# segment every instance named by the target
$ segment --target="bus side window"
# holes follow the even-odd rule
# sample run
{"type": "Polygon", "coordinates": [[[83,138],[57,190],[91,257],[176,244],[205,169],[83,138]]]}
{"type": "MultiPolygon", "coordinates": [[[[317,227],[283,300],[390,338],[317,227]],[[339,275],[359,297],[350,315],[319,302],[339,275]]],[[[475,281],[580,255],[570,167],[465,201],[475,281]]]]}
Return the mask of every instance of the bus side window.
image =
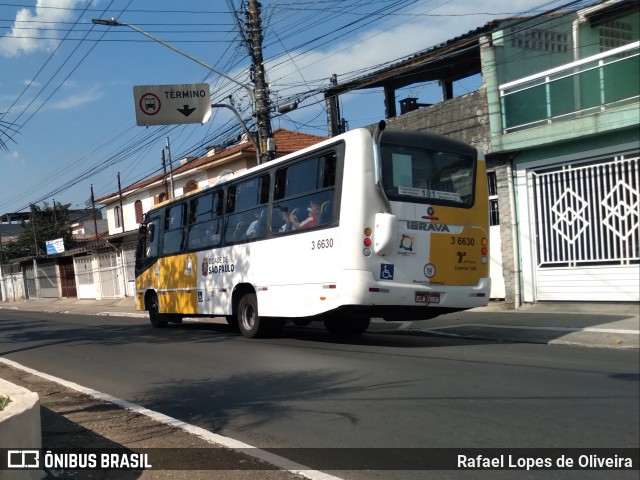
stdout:
{"type": "Polygon", "coordinates": [[[191,201],[191,215],[188,238],[188,249],[195,250],[219,245],[221,240],[221,232],[222,220],[220,219],[222,207],[222,190],[196,198],[191,201]]]}
{"type": "Polygon", "coordinates": [[[266,205],[269,199],[270,176],[266,174],[234,185],[229,188],[227,207],[225,239],[226,243],[233,243],[260,238],[266,234],[266,210],[260,205],[266,205]]]}
{"type": "Polygon", "coordinates": [[[277,170],[275,175],[276,181],[274,192],[274,201],[278,201],[273,207],[271,229],[272,233],[280,233],[303,228],[307,228],[329,224],[332,220],[333,208],[333,190],[336,181],[337,153],[329,152],[320,156],[310,158],[277,170]]]}
{"type": "Polygon", "coordinates": [[[171,206],[165,210],[165,229],[163,241],[163,254],[172,254],[181,251],[184,247],[186,216],[186,208],[187,204],[185,202],[171,206]]]}

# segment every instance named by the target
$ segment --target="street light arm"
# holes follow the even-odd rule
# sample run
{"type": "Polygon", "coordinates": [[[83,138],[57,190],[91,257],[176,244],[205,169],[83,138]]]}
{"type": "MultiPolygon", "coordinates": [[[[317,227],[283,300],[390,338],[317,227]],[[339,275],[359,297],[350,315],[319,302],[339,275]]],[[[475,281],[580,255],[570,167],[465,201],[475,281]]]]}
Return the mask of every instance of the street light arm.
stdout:
{"type": "Polygon", "coordinates": [[[139,28],[134,25],[118,21],[114,19],[109,20],[103,19],[92,19],[92,23],[100,25],[115,26],[126,26],[163,45],[208,69],[234,83],[244,88],[248,93],[252,101],[252,106],[255,105],[255,100],[253,91],[249,86],[242,83],[230,76],[224,73],[170,44],[139,28]]]}
{"type": "Polygon", "coordinates": [[[226,108],[232,111],[235,116],[242,127],[249,140],[253,145],[256,150],[257,163],[260,164],[260,149],[258,144],[251,133],[246,126],[244,122],[237,111],[233,106],[226,104],[212,104],[211,107],[214,108],[226,108]]]}

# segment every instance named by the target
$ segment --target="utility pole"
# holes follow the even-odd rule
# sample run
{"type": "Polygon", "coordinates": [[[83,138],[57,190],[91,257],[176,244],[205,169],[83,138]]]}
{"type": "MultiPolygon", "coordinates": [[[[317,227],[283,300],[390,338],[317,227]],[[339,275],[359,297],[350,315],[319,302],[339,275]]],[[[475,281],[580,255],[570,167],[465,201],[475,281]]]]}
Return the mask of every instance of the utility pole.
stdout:
{"type": "Polygon", "coordinates": [[[53,208],[54,226],[58,227],[57,226],[56,209],[56,203],[54,198],[53,200],[53,208]]]}
{"type": "Polygon", "coordinates": [[[117,173],[118,189],[119,196],[120,216],[120,220],[121,224],[122,232],[125,232],[124,220],[123,199],[121,185],[120,172],[117,173]]]}
{"type": "Polygon", "coordinates": [[[262,46],[263,35],[260,14],[260,3],[256,0],[248,0],[248,6],[246,14],[247,18],[247,26],[249,30],[248,41],[248,47],[252,62],[252,80],[254,84],[255,110],[258,133],[258,143],[260,147],[260,163],[267,162],[275,157],[275,143],[272,137],[271,120],[270,115],[271,107],[268,86],[265,79],[264,61],[263,57],[262,46]]]}
{"type": "Polygon", "coordinates": [[[163,148],[161,156],[162,157],[163,177],[163,183],[165,191],[166,196],[165,200],[170,198],[169,195],[168,188],[167,175],[166,160],[165,155],[165,151],[163,148]]]}
{"type": "MultiPolygon", "coordinates": [[[[343,124],[340,118],[339,96],[335,93],[330,92],[325,94],[325,98],[327,110],[327,115],[328,133],[331,138],[344,132],[343,124]]],[[[337,75],[334,73],[330,79],[331,86],[337,86],[337,75]]]]}
{"type": "Polygon", "coordinates": [[[174,180],[173,175],[172,156],[171,158],[170,142],[169,137],[166,137],[166,146],[167,158],[169,163],[170,171],[170,179],[171,199],[175,198],[174,180]]]}
{"type": "MultiPolygon", "coordinates": [[[[32,204],[30,213],[31,215],[31,221],[32,229],[34,240],[35,255],[37,256],[39,251],[37,243],[36,232],[36,224],[35,226],[36,219],[36,215],[34,215],[35,206],[33,205],[32,204]]],[[[35,269],[34,267],[34,271],[35,273],[35,269]]]]}
{"type": "Polygon", "coordinates": [[[96,248],[99,244],[98,231],[97,226],[97,222],[95,204],[93,185],[92,183],[91,185],[91,199],[92,209],[94,228],[95,234],[95,238],[96,248]]]}

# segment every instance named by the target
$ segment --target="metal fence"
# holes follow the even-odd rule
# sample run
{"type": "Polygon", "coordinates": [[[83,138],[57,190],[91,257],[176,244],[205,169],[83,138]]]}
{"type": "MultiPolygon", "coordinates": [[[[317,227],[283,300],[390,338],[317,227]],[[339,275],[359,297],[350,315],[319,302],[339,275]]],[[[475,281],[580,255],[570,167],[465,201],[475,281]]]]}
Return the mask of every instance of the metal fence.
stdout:
{"type": "Polygon", "coordinates": [[[501,95],[503,134],[541,125],[592,114],[611,108],[638,102],[640,95],[640,42],[635,42],[628,45],[505,84],[499,87],[501,95]]]}

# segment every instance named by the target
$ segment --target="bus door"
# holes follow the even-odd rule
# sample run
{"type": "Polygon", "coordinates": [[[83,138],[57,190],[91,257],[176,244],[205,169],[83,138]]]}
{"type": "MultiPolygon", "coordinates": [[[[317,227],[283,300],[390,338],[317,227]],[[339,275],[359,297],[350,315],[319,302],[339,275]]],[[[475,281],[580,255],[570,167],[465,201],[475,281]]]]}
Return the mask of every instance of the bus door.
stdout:
{"type": "Polygon", "coordinates": [[[149,289],[157,291],[159,284],[159,266],[158,259],[159,253],[160,227],[161,221],[159,212],[152,214],[141,228],[140,233],[136,256],[136,289],[139,293],[143,293],[149,289]]]}
{"type": "Polygon", "coordinates": [[[165,313],[198,314],[197,266],[196,253],[183,253],[186,249],[187,227],[187,202],[183,201],[168,206],[164,209],[162,251],[163,257],[160,261],[159,290],[159,295],[160,312],[165,313]]]}

